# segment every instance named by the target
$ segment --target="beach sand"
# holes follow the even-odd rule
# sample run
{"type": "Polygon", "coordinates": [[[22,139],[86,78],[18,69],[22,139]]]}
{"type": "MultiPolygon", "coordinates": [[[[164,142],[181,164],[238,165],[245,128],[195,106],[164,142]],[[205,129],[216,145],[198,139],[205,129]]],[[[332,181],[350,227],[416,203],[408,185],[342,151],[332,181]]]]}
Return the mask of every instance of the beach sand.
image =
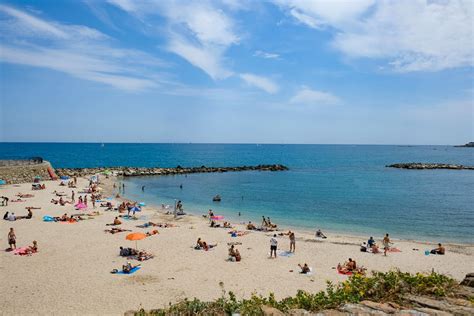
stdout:
{"type": "MultiPolygon", "coordinates": [[[[128,233],[104,234],[105,224],[112,222],[117,212],[106,212],[96,204],[102,215],[73,224],[41,221],[44,215],[59,216],[65,213],[72,214],[81,212],[74,210],[72,205],[62,206],[50,204],[50,200],[55,197],[53,191],[63,191],[70,195],[71,189],[60,187],[58,181],[46,181],[47,190],[31,191],[31,184],[1,186],[0,195],[7,196],[12,200],[18,192],[35,194],[35,198],[26,198],[27,202],[14,203],[10,202],[8,207],[0,207],[2,214],[9,210],[17,215],[26,215],[25,206],[41,207],[41,210],[33,210],[33,219],[11,222],[2,220],[0,224],[0,275],[1,313],[5,315],[20,314],[121,314],[130,309],[163,307],[180,299],[196,297],[205,300],[214,299],[231,290],[239,297],[248,297],[253,293],[268,295],[271,291],[279,298],[295,294],[298,289],[313,291],[325,289],[327,280],[335,282],[345,280],[347,276],[339,275],[334,268],[351,257],[369,270],[385,271],[395,268],[410,272],[427,272],[434,271],[447,274],[458,280],[473,270],[474,244],[458,245],[446,244],[447,252],[445,256],[433,255],[425,256],[424,250],[435,248],[435,244],[396,240],[394,245],[402,251],[386,256],[359,252],[359,244],[368,238],[337,235],[325,232],[329,239],[316,241],[312,233],[296,232],[296,255],[269,260],[269,238],[274,233],[254,232],[242,237],[232,238],[226,229],[209,227],[207,219],[197,216],[187,216],[174,220],[172,215],[163,215],[161,209],[146,206],[139,216],[145,216],[147,221],[175,223],[179,228],[158,228],[159,234],[137,242],[139,247],[155,254],[155,258],[141,263],[143,267],[132,275],[116,275],[109,273],[112,269],[121,267],[127,260],[119,256],[119,246],[134,247],[136,242],[124,240],[128,233]],[[18,256],[2,250],[8,247],[7,235],[10,227],[15,229],[18,247],[30,245],[34,239],[38,241],[39,252],[30,256],[18,256]],[[237,248],[242,256],[242,262],[227,262],[228,242],[242,242],[237,248]],[[216,248],[206,252],[192,249],[198,237],[210,243],[219,243],[216,248]],[[307,262],[314,272],[311,276],[299,274],[297,264],[307,262]]],[[[151,231],[152,227],[145,229],[135,227],[145,220],[124,221],[121,227],[138,232],[151,231]]],[[[289,250],[288,236],[278,236],[280,250],[289,250]]],[[[79,189],[87,186],[87,180],[78,178],[77,201],[79,189]]],[[[374,236],[379,244],[382,236],[374,236]]],[[[105,185],[110,190],[110,178],[105,185]]],[[[237,225],[238,229],[243,230],[243,225],[237,225]]]]}

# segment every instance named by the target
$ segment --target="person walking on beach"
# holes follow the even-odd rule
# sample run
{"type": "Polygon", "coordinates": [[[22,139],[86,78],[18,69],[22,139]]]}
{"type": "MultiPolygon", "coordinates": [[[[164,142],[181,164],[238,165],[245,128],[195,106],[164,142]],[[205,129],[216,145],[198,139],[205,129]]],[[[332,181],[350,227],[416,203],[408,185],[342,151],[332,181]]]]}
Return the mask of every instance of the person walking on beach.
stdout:
{"type": "Polygon", "coordinates": [[[290,252],[295,252],[295,236],[294,232],[290,231],[289,233],[290,245],[290,252]]]}
{"type": "Polygon", "coordinates": [[[10,228],[10,230],[8,234],[8,240],[10,248],[11,249],[16,249],[16,236],[13,228],[10,228]]]}
{"type": "Polygon", "coordinates": [[[278,242],[276,238],[277,236],[275,233],[272,238],[270,240],[270,258],[272,258],[273,253],[274,255],[275,259],[277,256],[277,248],[278,242]]]}
{"type": "Polygon", "coordinates": [[[73,189],[72,192],[71,199],[74,204],[75,201],[75,193],[73,189]]]}
{"type": "Polygon", "coordinates": [[[386,256],[388,251],[389,251],[390,245],[390,240],[388,232],[383,239],[382,243],[384,248],[384,256],[386,256]]]}

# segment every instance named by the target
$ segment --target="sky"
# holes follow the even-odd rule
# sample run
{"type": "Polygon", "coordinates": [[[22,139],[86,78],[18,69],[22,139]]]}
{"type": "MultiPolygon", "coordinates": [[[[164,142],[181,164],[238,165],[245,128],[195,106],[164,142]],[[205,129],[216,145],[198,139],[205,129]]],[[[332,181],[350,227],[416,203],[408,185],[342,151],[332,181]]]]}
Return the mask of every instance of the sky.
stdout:
{"type": "Polygon", "coordinates": [[[176,0],[51,0],[19,1],[1,0],[0,5],[0,142],[161,142],[226,143],[369,144],[461,144],[474,140],[474,2],[467,0],[400,0],[396,1],[354,0],[215,0],[186,1],[176,0]]]}

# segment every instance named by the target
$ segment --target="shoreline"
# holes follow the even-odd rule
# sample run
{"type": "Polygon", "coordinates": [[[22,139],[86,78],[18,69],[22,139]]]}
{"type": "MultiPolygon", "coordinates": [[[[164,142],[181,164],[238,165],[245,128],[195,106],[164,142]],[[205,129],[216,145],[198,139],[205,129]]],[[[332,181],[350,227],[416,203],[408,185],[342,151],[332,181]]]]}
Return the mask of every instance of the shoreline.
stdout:
{"type": "MultiPolygon", "coordinates": [[[[392,240],[399,241],[413,242],[422,245],[435,245],[441,240],[442,243],[446,245],[451,245],[456,247],[465,246],[474,247],[474,242],[456,242],[443,240],[441,239],[432,241],[413,238],[391,238],[392,240]]],[[[347,234],[341,231],[332,229],[324,229],[323,233],[329,234],[334,237],[342,238],[349,238],[355,242],[355,239],[359,241],[358,246],[362,242],[367,240],[370,236],[370,234],[366,235],[354,233],[350,234],[347,234]]],[[[278,223],[279,232],[284,232],[290,230],[294,231],[309,237],[313,237],[317,228],[311,230],[307,227],[303,227],[295,225],[278,223]]],[[[185,210],[187,216],[191,216],[199,218],[204,218],[201,216],[207,213],[191,208],[185,210]]],[[[226,215],[226,216],[232,224],[240,225],[248,223],[249,219],[238,220],[237,216],[233,215],[226,215]]],[[[147,203],[147,206],[153,207],[159,211],[161,211],[161,205],[157,205],[153,203],[147,203]]],[[[114,179],[117,186],[120,181],[119,176],[109,176],[108,180],[114,179]]],[[[121,200],[131,201],[131,199],[126,196],[121,196],[121,200]]],[[[109,195],[113,195],[111,189],[113,184],[111,183],[108,191],[109,195]]],[[[378,238],[376,233],[372,233],[374,238],[378,238]]],[[[252,222],[255,224],[259,224],[259,222],[252,222]]],[[[186,200],[182,202],[186,204],[186,200]]],[[[238,214],[238,211],[234,212],[238,214]]]]}
{"type": "MultiPolygon", "coordinates": [[[[339,240],[343,240],[350,239],[352,245],[360,246],[362,242],[367,240],[370,236],[369,235],[345,234],[337,230],[325,229],[323,233],[339,240]]],[[[299,235],[304,235],[307,239],[314,238],[315,232],[303,227],[278,223],[278,232],[276,233],[285,232],[289,230],[293,231],[299,235]]],[[[421,245],[430,246],[437,245],[438,241],[431,241],[407,238],[391,238],[392,241],[405,242],[410,242],[421,245]]],[[[474,243],[464,242],[457,242],[443,241],[444,245],[457,248],[462,247],[472,247],[474,253],[474,243]]],[[[186,216],[189,216],[193,218],[207,222],[207,218],[203,217],[203,213],[193,209],[186,209],[186,216]]],[[[106,179],[112,182],[107,187],[108,191],[105,191],[111,196],[115,196],[113,190],[113,182],[116,182],[117,188],[120,181],[119,177],[115,176],[111,176],[106,179]]],[[[240,221],[236,220],[235,216],[227,216],[232,220],[228,220],[234,225],[246,225],[249,219],[240,221]]],[[[163,213],[160,205],[155,204],[146,202],[147,208],[154,208],[158,212],[163,213]]],[[[117,200],[124,201],[134,201],[128,198],[126,194],[117,200]]],[[[376,234],[372,235],[375,239],[379,239],[376,234]]],[[[256,231],[256,233],[266,233],[261,231],[256,231]]],[[[252,223],[256,224],[258,223],[254,222],[252,223]]]]}

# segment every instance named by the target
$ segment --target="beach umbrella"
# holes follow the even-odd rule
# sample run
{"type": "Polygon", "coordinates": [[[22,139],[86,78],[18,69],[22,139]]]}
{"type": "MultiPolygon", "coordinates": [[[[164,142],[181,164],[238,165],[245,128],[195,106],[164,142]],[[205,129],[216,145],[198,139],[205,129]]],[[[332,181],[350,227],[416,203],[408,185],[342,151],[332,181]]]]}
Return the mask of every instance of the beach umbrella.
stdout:
{"type": "Polygon", "coordinates": [[[134,233],[131,233],[126,236],[126,240],[135,241],[136,241],[136,249],[138,249],[137,245],[137,241],[140,240],[144,239],[148,236],[146,234],[138,232],[134,233]]]}
{"type": "Polygon", "coordinates": [[[140,212],[141,210],[141,208],[136,206],[133,207],[129,210],[132,212],[140,212]]]}
{"type": "Polygon", "coordinates": [[[84,209],[88,207],[83,203],[77,203],[75,206],[76,209],[84,209]]]}

